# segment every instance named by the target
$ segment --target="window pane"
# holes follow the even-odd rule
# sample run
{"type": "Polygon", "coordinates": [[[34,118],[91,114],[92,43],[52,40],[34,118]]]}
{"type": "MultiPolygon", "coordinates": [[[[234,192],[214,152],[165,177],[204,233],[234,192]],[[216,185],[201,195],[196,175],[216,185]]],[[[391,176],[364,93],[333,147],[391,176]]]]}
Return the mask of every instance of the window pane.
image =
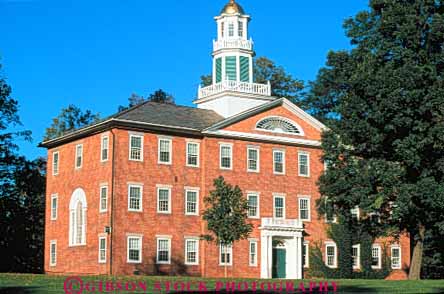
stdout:
{"type": "Polygon", "coordinates": [[[159,189],[158,192],[158,207],[159,211],[164,212],[168,212],[169,210],[169,190],[167,189],[159,189]]]}
{"type": "Polygon", "coordinates": [[[188,165],[197,166],[198,164],[198,144],[196,143],[188,143],[187,148],[188,157],[187,158],[187,163],[188,165]]]}
{"type": "Polygon", "coordinates": [[[197,240],[187,240],[186,243],[186,261],[189,263],[196,263],[197,261],[197,240]]]}
{"type": "Polygon", "coordinates": [[[281,197],[275,197],[275,216],[276,218],[280,218],[284,217],[284,213],[283,215],[284,209],[284,199],[281,197]]]}
{"type": "Polygon", "coordinates": [[[251,217],[256,217],[258,214],[258,196],[256,195],[248,195],[248,207],[249,205],[248,215],[251,217]]]}
{"type": "Polygon", "coordinates": [[[373,247],[372,250],[372,266],[377,267],[379,267],[379,260],[380,252],[379,247],[373,247]]]}
{"type": "Polygon", "coordinates": [[[159,240],[158,241],[158,261],[161,262],[169,262],[169,240],[161,239],[159,240]]]}
{"type": "Polygon", "coordinates": [[[300,215],[300,219],[304,220],[308,220],[309,218],[309,200],[307,199],[299,199],[299,205],[300,215]]]}
{"type": "Polygon", "coordinates": [[[140,259],[140,251],[141,247],[140,240],[139,238],[129,238],[129,247],[128,256],[130,261],[139,261],[140,259]]]}
{"type": "Polygon", "coordinates": [[[258,168],[258,150],[254,149],[248,149],[248,169],[251,170],[256,171],[258,168]]]}
{"type": "Polygon", "coordinates": [[[308,155],[306,154],[299,154],[299,174],[304,176],[308,176],[308,155]]]}
{"type": "Polygon", "coordinates": [[[221,167],[226,168],[231,168],[231,146],[222,146],[221,149],[221,167]]]}
{"type": "Polygon", "coordinates": [[[131,136],[130,141],[130,146],[131,150],[130,159],[135,160],[141,160],[142,139],[142,137],[138,136],[131,136]]]}
{"type": "Polygon", "coordinates": [[[159,157],[160,162],[169,163],[170,161],[170,141],[168,140],[160,140],[160,155],[159,153],[160,159],[159,157]]]}
{"type": "Polygon", "coordinates": [[[107,160],[108,158],[108,144],[109,140],[108,137],[103,137],[102,140],[102,155],[101,159],[103,160],[107,160]]]}
{"type": "Polygon", "coordinates": [[[130,199],[129,208],[135,210],[140,210],[141,208],[140,204],[141,198],[141,189],[140,187],[132,186],[130,188],[130,199]]]}
{"type": "Polygon", "coordinates": [[[274,157],[274,172],[279,173],[283,173],[284,169],[283,171],[283,152],[277,151],[276,151],[273,153],[274,157]]]}
{"type": "Polygon", "coordinates": [[[107,210],[107,187],[103,187],[101,188],[100,203],[100,210],[107,210]]]}
{"type": "Polygon", "coordinates": [[[187,191],[186,193],[187,201],[186,208],[187,208],[186,212],[189,213],[196,213],[197,211],[197,192],[193,191],[187,191]]]}

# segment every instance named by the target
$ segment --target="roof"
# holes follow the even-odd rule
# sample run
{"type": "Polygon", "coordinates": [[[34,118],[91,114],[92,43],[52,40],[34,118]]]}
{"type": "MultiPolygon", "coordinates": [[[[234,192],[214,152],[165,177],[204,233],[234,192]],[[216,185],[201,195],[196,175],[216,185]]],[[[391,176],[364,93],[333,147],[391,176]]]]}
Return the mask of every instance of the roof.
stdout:
{"type": "Polygon", "coordinates": [[[113,115],[98,122],[70,132],[60,137],[43,142],[39,146],[41,147],[52,148],[71,141],[75,140],[116,127],[121,127],[159,131],[167,131],[200,135],[201,131],[225,119],[220,115],[215,112],[215,111],[171,104],[152,102],[145,102],[113,115]]]}
{"type": "Polygon", "coordinates": [[[231,1],[225,5],[221,12],[221,14],[236,14],[238,13],[244,15],[245,13],[244,9],[237,3],[233,0],[229,0],[231,1]]]}
{"type": "Polygon", "coordinates": [[[200,109],[192,107],[161,103],[151,102],[147,102],[139,105],[126,111],[114,115],[113,118],[129,121],[133,121],[159,125],[192,129],[200,131],[224,119],[224,118],[212,110],[200,109]]]}

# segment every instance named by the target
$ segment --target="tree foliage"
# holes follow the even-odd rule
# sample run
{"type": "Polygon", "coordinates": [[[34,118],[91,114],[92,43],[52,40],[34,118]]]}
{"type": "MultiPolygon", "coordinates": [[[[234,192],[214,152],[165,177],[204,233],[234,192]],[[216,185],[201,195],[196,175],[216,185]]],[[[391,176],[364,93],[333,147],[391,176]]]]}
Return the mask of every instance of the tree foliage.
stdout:
{"type": "Polygon", "coordinates": [[[175,100],[173,96],[172,95],[167,93],[163,90],[162,89],[158,89],[146,97],[146,98],[135,93],[132,93],[130,97],[128,99],[128,106],[119,106],[118,111],[120,112],[140,104],[148,101],[152,102],[161,103],[171,104],[175,104],[175,100]]]}
{"type": "MultiPolygon", "coordinates": [[[[302,98],[302,91],[304,87],[303,81],[296,79],[281,66],[276,65],[275,62],[265,57],[260,57],[254,60],[253,69],[254,83],[266,84],[270,82],[272,93],[272,95],[280,98],[284,97],[291,100],[304,108],[305,105],[302,98]]],[[[201,76],[201,83],[204,87],[212,84],[212,75],[201,76]]]]}
{"type": "Polygon", "coordinates": [[[57,117],[53,118],[51,126],[47,128],[44,137],[44,141],[56,138],[61,136],[67,133],[99,121],[100,119],[99,114],[95,114],[89,110],[83,111],[78,107],[74,105],[70,105],[67,107],[62,109],[60,114],[57,117]]]}
{"type": "MultiPolygon", "coordinates": [[[[227,245],[232,244],[236,241],[248,238],[253,228],[252,224],[247,223],[248,213],[248,204],[247,199],[243,197],[241,189],[237,186],[234,187],[226,182],[222,176],[214,180],[214,184],[215,190],[211,191],[209,196],[205,197],[204,201],[207,207],[203,214],[203,218],[207,223],[207,228],[210,233],[203,236],[207,241],[213,241],[218,245],[227,245]]],[[[225,276],[226,274],[226,267],[225,269],[225,276]]]]}
{"type": "Polygon", "coordinates": [[[16,139],[30,139],[31,132],[27,131],[10,132],[21,125],[18,113],[18,102],[11,97],[12,88],[0,77],[0,237],[0,254],[1,258],[0,271],[29,272],[41,272],[43,268],[43,252],[45,181],[46,162],[42,159],[31,161],[17,154],[18,148],[16,139]]]}
{"type": "Polygon", "coordinates": [[[345,213],[357,205],[366,213],[379,213],[381,221],[380,225],[386,232],[409,232],[414,247],[410,272],[410,279],[418,279],[421,265],[423,242],[427,232],[434,229],[442,233],[444,229],[444,109],[444,33],[444,4],[440,1],[430,1],[372,0],[368,11],[363,11],[345,22],[344,26],[353,46],[351,51],[329,52],[327,66],[320,71],[317,80],[310,85],[312,89],[308,99],[312,109],[316,109],[316,115],[325,119],[331,129],[323,135],[322,144],[330,169],[320,178],[320,190],[323,196],[328,198],[339,211],[345,213]]]}

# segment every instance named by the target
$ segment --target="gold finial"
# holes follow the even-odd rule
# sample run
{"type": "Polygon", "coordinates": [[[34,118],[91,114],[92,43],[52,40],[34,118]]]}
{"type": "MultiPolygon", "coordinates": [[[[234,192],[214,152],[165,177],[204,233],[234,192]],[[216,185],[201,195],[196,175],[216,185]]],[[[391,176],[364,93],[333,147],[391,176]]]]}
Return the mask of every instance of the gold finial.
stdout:
{"type": "Polygon", "coordinates": [[[237,13],[244,14],[244,11],[240,5],[234,0],[229,0],[229,3],[226,4],[222,11],[222,15],[223,13],[228,14],[235,14],[237,13]]]}

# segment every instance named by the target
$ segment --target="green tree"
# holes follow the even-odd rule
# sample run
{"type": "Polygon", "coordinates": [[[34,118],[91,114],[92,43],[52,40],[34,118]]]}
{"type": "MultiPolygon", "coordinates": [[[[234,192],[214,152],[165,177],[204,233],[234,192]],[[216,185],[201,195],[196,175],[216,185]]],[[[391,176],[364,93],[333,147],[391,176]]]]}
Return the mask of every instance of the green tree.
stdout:
{"type": "Polygon", "coordinates": [[[0,255],[2,259],[0,266],[0,271],[29,272],[41,272],[43,267],[43,248],[45,181],[45,161],[41,159],[30,161],[17,154],[18,148],[15,139],[22,139],[31,140],[31,131],[9,131],[19,128],[21,124],[18,114],[18,102],[11,97],[12,89],[6,82],[4,78],[0,78],[0,237],[0,255]]]}
{"type": "MultiPolygon", "coordinates": [[[[304,87],[303,81],[296,79],[281,66],[276,65],[273,61],[265,57],[260,57],[254,60],[253,68],[254,72],[254,82],[264,84],[270,82],[272,93],[272,95],[280,98],[284,97],[289,99],[301,106],[305,107],[304,101],[302,98],[302,91],[304,87]]],[[[212,84],[212,75],[205,75],[201,77],[201,83],[204,87],[212,84]]]]}
{"type": "Polygon", "coordinates": [[[151,102],[163,103],[168,104],[175,104],[175,102],[174,97],[170,94],[167,93],[161,89],[158,89],[153,93],[148,96],[147,100],[151,102]]]}
{"type": "Polygon", "coordinates": [[[322,144],[325,154],[324,159],[329,162],[329,169],[320,179],[320,191],[340,212],[345,213],[357,204],[366,213],[379,213],[381,222],[373,225],[382,227],[388,233],[408,231],[413,249],[409,279],[419,279],[422,261],[424,238],[430,230],[444,231],[444,53],[444,4],[440,1],[372,0],[368,11],[363,11],[345,22],[345,29],[353,47],[350,51],[329,52],[327,66],[320,71],[317,80],[311,84],[312,90],[307,100],[318,116],[323,117],[331,129],[323,134],[322,144]]]}
{"type": "MultiPolygon", "coordinates": [[[[209,196],[205,197],[204,201],[207,207],[203,214],[203,220],[207,221],[207,228],[211,233],[203,236],[206,240],[215,242],[218,246],[222,245],[223,246],[231,245],[236,241],[248,238],[253,228],[252,224],[247,223],[248,211],[248,204],[247,199],[243,197],[242,192],[238,186],[234,187],[226,182],[222,176],[214,180],[214,184],[215,190],[211,191],[209,196]]],[[[227,275],[227,266],[225,262],[225,278],[227,275]]]]}
{"type": "Polygon", "coordinates": [[[70,105],[66,108],[63,108],[60,113],[57,117],[53,118],[51,126],[47,128],[44,137],[44,141],[56,138],[82,127],[98,122],[100,118],[99,114],[95,114],[89,110],[83,111],[78,107],[74,105],[70,105]]]}

